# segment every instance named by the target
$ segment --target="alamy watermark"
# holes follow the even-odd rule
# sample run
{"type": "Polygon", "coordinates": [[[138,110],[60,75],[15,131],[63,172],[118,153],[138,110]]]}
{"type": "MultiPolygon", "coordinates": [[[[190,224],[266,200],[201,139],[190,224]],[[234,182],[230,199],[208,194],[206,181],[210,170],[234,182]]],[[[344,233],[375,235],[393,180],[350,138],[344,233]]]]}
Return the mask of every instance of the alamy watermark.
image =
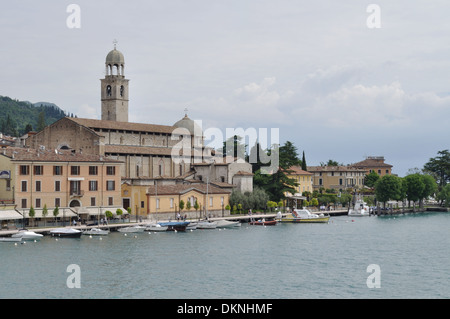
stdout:
{"type": "Polygon", "coordinates": [[[81,269],[79,265],[75,264],[71,264],[67,266],[66,272],[71,273],[67,278],[66,283],[66,284],[68,288],[81,288],[81,269]]]}
{"type": "Polygon", "coordinates": [[[81,28],[81,9],[79,5],[77,4],[71,4],[67,6],[66,11],[66,12],[71,14],[66,18],[66,26],[70,29],[72,29],[76,28],[77,29],[81,28]]]}
{"type": "Polygon", "coordinates": [[[369,264],[366,270],[368,273],[372,273],[367,277],[366,283],[367,287],[371,289],[374,288],[381,288],[381,269],[379,265],[375,264],[369,264]]]}
{"type": "Polygon", "coordinates": [[[258,162],[262,164],[261,169],[261,174],[273,174],[279,169],[279,155],[278,151],[279,141],[279,128],[270,128],[270,143],[269,140],[269,128],[261,128],[257,129],[252,127],[246,129],[240,128],[226,128],[225,137],[221,129],[217,128],[208,128],[203,133],[201,121],[194,121],[198,124],[194,126],[194,133],[183,127],[172,130],[171,141],[179,141],[172,147],[171,154],[172,160],[177,164],[186,163],[230,163],[234,161],[240,163],[244,163],[244,154],[243,150],[237,150],[238,154],[237,159],[233,156],[223,156],[227,154],[234,154],[235,150],[234,136],[240,136],[250,148],[258,143],[261,149],[271,149],[270,154],[264,152],[250,152],[249,159],[249,163],[253,164],[258,162]],[[213,151],[216,144],[225,142],[225,153],[213,151]],[[204,140],[210,141],[207,145],[203,145],[204,140]]]}
{"type": "Polygon", "coordinates": [[[371,14],[367,17],[366,24],[369,29],[380,28],[381,28],[381,7],[377,4],[371,4],[367,6],[366,11],[366,12],[371,14]]]}

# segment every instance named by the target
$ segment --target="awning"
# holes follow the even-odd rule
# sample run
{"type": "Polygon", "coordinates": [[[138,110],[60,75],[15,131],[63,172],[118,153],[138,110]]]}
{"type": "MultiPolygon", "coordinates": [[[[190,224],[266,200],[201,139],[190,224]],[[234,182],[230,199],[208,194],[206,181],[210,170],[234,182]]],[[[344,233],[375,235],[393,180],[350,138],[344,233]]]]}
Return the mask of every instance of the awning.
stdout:
{"type": "Polygon", "coordinates": [[[122,211],[122,215],[128,214],[127,210],[122,207],[114,206],[116,207],[83,207],[78,210],[78,215],[85,214],[92,216],[105,215],[106,211],[110,211],[115,215],[116,215],[116,211],[119,207],[122,211]]]}
{"type": "Polygon", "coordinates": [[[15,210],[11,209],[7,210],[0,210],[0,220],[14,220],[21,219],[23,218],[21,214],[15,210]]]}
{"type": "MultiPolygon", "coordinates": [[[[67,217],[67,218],[72,217],[77,217],[77,213],[76,215],[71,209],[67,208],[59,208],[59,214],[55,217],[60,218],[67,217]]],[[[42,215],[43,209],[35,209],[35,216],[32,218],[55,218],[53,214],[53,210],[52,208],[47,210],[47,216],[43,217],[45,216],[42,215]]],[[[31,218],[29,215],[29,208],[25,213],[25,218],[31,218]]]]}

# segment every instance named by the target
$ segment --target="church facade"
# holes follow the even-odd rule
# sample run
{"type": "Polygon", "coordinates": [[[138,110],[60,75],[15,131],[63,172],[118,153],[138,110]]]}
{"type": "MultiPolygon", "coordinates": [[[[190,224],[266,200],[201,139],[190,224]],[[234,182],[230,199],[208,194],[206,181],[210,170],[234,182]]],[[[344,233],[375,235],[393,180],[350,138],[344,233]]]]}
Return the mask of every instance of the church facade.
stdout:
{"type": "MultiPolygon", "coordinates": [[[[169,185],[199,183],[214,183],[228,193],[235,188],[251,192],[253,188],[251,164],[233,161],[216,167],[214,163],[207,165],[213,167],[207,170],[209,175],[205,176],[205,159],[208,163],[208,158],[204,159],[203,133],[193,120],[186,115],[172,125],[164,125],[128,122],[129,80],[125,78],[125,59],[121,52],[114,48],[106,57],[105,65],[106,71],[105,78],[101,80],[101,119],[72,118],[68,117],[61,119],[28,138],[25,143],[28,148],[69,149],[76,153],[97,155],[123,163],[120,170],[122,184],[126,184],[127,188],[135,186],[144,187],[155,185],[156,181],[161,185],[169,185]],[[189,132],[192,145],[188,154],[174,161],[173,154],[173,148],[180,142],[181,138],[173,132],[177,129],[183,129],[189,132]],[[217,174],[218,171],[224,169],[225,173],[217,174]]],[[[131,208],[139,206],[142,201],[147,201],[143,198],[125,198],[123,204],[131,208]]]]}

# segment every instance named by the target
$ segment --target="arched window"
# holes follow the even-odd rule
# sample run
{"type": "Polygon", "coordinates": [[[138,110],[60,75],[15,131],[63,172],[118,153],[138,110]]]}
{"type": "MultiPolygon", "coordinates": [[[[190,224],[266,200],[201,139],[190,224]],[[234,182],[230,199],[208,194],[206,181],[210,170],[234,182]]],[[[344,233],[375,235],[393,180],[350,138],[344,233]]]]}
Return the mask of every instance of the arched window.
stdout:
{"type": "Polygon", "coordinates": [[[112,94],[112,89],[110,85],[109,84],[106,88],[106,90],[107,96],[111,96],[112,94]]]}
{"type": "Polygon", "coordinates": [[[121,85],[120,90],[120,96],[123,96],[124,94],[124,87],[125,86],[121,85]]]}

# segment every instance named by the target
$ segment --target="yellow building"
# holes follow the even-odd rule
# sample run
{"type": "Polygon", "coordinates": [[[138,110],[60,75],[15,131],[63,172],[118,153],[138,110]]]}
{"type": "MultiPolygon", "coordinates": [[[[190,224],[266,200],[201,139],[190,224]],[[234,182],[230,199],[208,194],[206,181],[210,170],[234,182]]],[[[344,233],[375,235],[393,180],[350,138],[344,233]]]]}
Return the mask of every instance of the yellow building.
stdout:
{"type": "Polygon", "coordinates": [[[289,173],[287,173],[288,178],[293,179],[295,180],[298,185],[296,188],[295,194],[301,194],[306,191],[313,193],[313,174],[307,171],[302,170],[299,166],[293,166],[288,169],[289,173]]]}
{"type": "Polygon", "coordinates": [[[310,166],[307,171],[313,174],[313,190],[319,190],[320,188],[329,189],[334,189],[340,191],[342,191],[348,188],[362,188],[364,184],[365,170],[357,168],[350,166],[310,166]]]}
{"type": "Polygon", "coordinates": [[[146,213],[149,218],[158,217],[163,213],[167,217],[176,217],[178,212],[182,216],[187,215],[188,218],[223,216],[221,215],[228,213],[225,208],[229,203],[230,192],[210,184],[200,183],[196,184],[158,185],[148,187],[147,194],[147,202],[144,204],[147,210],[146,213]],[[180,211],[180,202],[184,201],[184,208],[180,211]],[[194,208],[196,201],[199,205],[198,211],[194,208]],[[188,201],[192,207],[188,210],[188,201]]]}

